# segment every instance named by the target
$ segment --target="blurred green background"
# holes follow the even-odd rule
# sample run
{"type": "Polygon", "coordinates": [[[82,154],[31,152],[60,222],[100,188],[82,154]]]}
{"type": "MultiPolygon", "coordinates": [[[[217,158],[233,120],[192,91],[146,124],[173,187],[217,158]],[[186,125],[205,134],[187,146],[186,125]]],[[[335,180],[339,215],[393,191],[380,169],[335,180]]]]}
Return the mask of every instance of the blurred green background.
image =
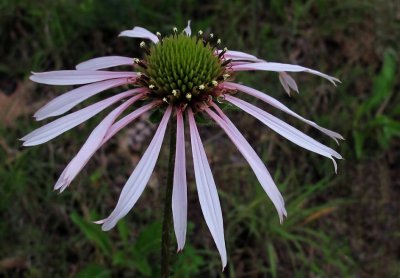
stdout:
{"type": "Polygon", "coordinates": [[[300,93],[288,98],[274,73],[240,73],[237,80],[266,92],[283,102],[295,111],[327,128],[337,131],[347,139],[339,146],[311,128],[259,102],[255,103],[339,151],[346,160],[339,161],[339,171],[335,176],[331,161],[301,149],[272,132],[250,116],[227,112],[266,163],[286,200],[288,217],[281,226],[273,207],[244,160],[218,127],[199,127],[221,198],[228,255],[228,266],[222,274],[218,254],[199,207],[190,158],[188,167],[189,191],[189,225],[186,245],[183,252],[173,256],[173,277],[400,277],[400,221],[399,217],[400,113],[399,79],[400,3],[396,0],[326,0],[265,1],[225,0],[204,1],[156,0],[142,1],[0,0],[0,277],[159,277],[160,239],[167,151],[165,144],[150,183],[135,207],[112,232],[103,232],[90,221],[106,217],[115,205],[121,188],[151,139],[154,128],[146,119],[135,122],[99,151],[66,192],[59,196],[51,187],[67,163],[75,154],[104,113],[47,144],[24,149],[18,139],[43,123],[33,121],[32,114],[50,99],[68,90],[65,86],[44,86],[28,81],[29,72],[71,68],[85,59],[106,55],[139,56],[139,40],[116,37],[119,32],[137,26],[142,26],[154,32],[168,33],[173,27],[184,28],[188,19],[192,19],[192,29],[216,33],[229,49],[245,51],[271,61],[293,63],[317,69],[341,79],[343,83],[336,88],[325,80],[306,74],[292,74],[299,85],[300,93]]]}

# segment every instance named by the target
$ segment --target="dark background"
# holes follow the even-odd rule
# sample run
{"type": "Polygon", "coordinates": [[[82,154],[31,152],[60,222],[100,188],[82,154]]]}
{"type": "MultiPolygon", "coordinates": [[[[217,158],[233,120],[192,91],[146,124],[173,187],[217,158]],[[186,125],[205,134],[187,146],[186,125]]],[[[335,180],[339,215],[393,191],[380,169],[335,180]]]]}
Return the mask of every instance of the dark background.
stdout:
{"type": "Polygon", "coordinates": [[[336,88],[324,79],[306,74],[292,74],[299,84],[300,94],[286,95],[274,73],[240,73],[237,80],[269,93],[303,116],[340,133],[347,139],[338,145],[302,123],[259,102],[255,103],[339,151],[345,159],[339,162],[339,170],[336,176],[331,161],[295,146],[247,115],[227,112],[266,163],[285,198],[289,216],[281,226],[274,209],[244,160],[219,128],[201,126],[200,130],[219,191],[223,212],[229,264],[222,274],[218,254],[199,207],[190,156],[188,167],[189,191],[189,227],[185,251],[173,257],[174,277],[400,277],[399,164],[400,105],[398,60],[400,33],[400,4],[397,0],[356,1],[279,0],[263,1],[226,0],[204,1],[134,1],[0,0],[0,277],[157,277],[159,273],[160,226],[167,154],[166,143],[147,188],[135,207],[111,232],[105,233],[89,221],[106,217],[115,205],[121,188],[151,139],[155,127],[145,119],[133,123],[99,151],[66,192],[59,195],[51,189],[58,176],[105,113],[43,145],[24,149],[18,139],[43,123],[35,123],[31,115],[51,98],[68,90],[65,86],[49,86],[37,85],[27,79],[31,71],[70,69],[83,60],[106,55],[139,56],[139,40],[116,37],[119,32],[137,26],[142,26],[154,32],[168,33],[175,26],[182,30],[190,18],[194,32],[200,29],[217,34],[229,49],[245,51],[270,61],[293,63],[317,69],[339,78],[344,82],[336,88]]]}

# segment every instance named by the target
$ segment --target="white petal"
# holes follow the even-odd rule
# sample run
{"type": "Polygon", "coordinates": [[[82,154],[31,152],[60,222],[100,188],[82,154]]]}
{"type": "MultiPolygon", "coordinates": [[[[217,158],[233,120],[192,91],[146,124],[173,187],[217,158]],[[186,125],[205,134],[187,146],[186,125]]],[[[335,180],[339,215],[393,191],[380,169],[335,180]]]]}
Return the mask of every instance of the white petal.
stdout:
{"type": "Polygon", "coordinates": [[[320,72],[318,71],[297,65],[279,63],[269,62],[260,62],[258,63],[254,63],[244,64],[232,66],[232,69],[235,71],[261,70],[267,71],[282,72],[286,71],[289,72],[307,72],[324,78],[328,80],[336,86],[336,82],[341,82],[338,79],[320,72]]]}
{"type": "Polygon", "coordinates": [[[287,215],[283,198],[267,169],[259,157],[254,150],[240,132],[234,125],[215,104],[214,106],[220,115],[219,117],[218,115],[208,108],[205,110],[218,124],[222,128],[245,158],[253,170],[258,180],[269,197],[273,203],[278,213],[281,224],[283,220],[283,217],[287,215]]]}
{"type": "Polygon", "coordinates": [[[109,217],[103,220],[97,221],[97,223],[103,223],[102,230],[107,231],[113,228],[119,220],[125,216],[132,208],[142,193],[149,180],[154,168],[160,152],[166,129],[171,113],[171,107],[168,107],[152,140],[148,148],[140,160],[137,166],[122,189],[117,205],[109,217]]]}
{"type": "MultiPolygon", "coordinates": [[[[246,53],[238,51],[229,50],[225,52],[224,57],[227,59],[232,59],[233,61],[238,60],[245,60],[255,62],[261,62],[265,60],[260,59],[253,55],[246,53]]],[[[218,50],[218,55],[221,51],[223,50],[218,50]]]]}
{"type": "Polygon", "coordinates": [[[187,26],[183,31],[188,35],[186,36],[191,36],[191,27],[190,26],[191,20],[188,20],[188,22],[187,26]]]}
{"type": "Polygon", "coordinates": [[[192,111],[189,109],[188,111],[193,161],[195,173],[195,177],[201,208],[206,221],[221,257],[223,268],[227,265],[227,258],[223,228],[223,222],[221,208],[216,187],[208,161],[198,132],[192,111]]]}
{"type": "Polygon", "coordinates": [[[81,63],[76,66],[77,71],[78,70],[96,70],[103,69],[116,66],[127,65],[133,65],[133,58],[126,57],[120,56],[108,56],[106,57],[102,57],[91,59],[87,61],[81,63]]]}
{"type": "Polygon", "coordinates": [[[136,78],[137,73],[133,72],[124,72],[102,71],[73,70],[63,70],[59,71],[54,71],[38,73],[34,73],[30,76],[30,80],[34,81],[38,83],[46,84],[51,85],[75,85],[91,83],[110,79],[121,78],[136,78]]]}
{"type": "Polygon", "coordinates": [[[121,100],[124,98],[129,97],[135,94],[129,91],[127,92],[119,94],[96,103],[70,114],[58,119],[43,126],[33,131],[27,135],[20,139],[25,142],[22,144],[25,146],[31,146],[40,144],[48,141],[54,138],[72,128],[82,123],[100,112],[116,102],[121,100]]]}
{"type": "Polygon", "coordinates": [[[105,137],[102,143],[103,144],[107,141],[113,136],[117,133],[123,128],[131,122],[142,115],[144,113],[148,111],[159,104],[159,102],[155,101],[152,102],[143,106],[128,114],[122,118],[112,125],[105,136],[105,137]]]}
{"type": "Polygon", "coordinates": [[[60,189],[61,192],[66,189],[72,181],[86,164],[93,155],[104,143],[104,139],[108,131],[118,116],[119,116],[130,106],[136,101],[140,99],[143,95],[138,95],[131,98],[115,109],[101,121],[99,125],[94,129],[82,147],[74,158],[72,159],[59,178],[54,187],[55,190],[60,189]]]}
{"type": "Polygon", "coordinates": [[[229,95],[225,95],[225,99],[229,102],[235,105],[256,118],[262,122],[273,130],[294,143],[306,149],[332,159],[335,167],[335,173],[336,171],[336,163],[333,157],[340,159],[343,158],[337,152],[330,148],[324,145],[293,127],[281,120],[262,110],[257,107],[235,97],[229,95]]]}
{"type": "Polygon", "coordinates": [[[158,43],[159,40],[157,36],[151,32],[144,28],[140,27],[135,27],[131,30],[127,30],[120,33],[119,36],[123,36],[137,38],[149,39],[155,43],[158,43]]]}
{"type": "Polygon", "coordinates": [[[178,251],[182,250],[185,244],[186,233],[187,223],[187,191],[186,168],[185,148],[184,127],[182,112],[178,109],[177,114],[176,146],[175,161],[173,189],[172,200],[172,205],[174,228],[178,246],[178,251]]]}
{"type": "Polygon", "coordinates": [[[48,103],[37,111],[33,116],[38,120],[42,120],[54,116],[58,116],[63,114],[71,109],[78,104],[87,99],[105,90],[115,87],[123,85],[127,83],[127,78],[121,78],[119,79],[114,79],[98,82],[91,84],[85,85],[65,93],[55,98],[48,103]]]}
{"type": "Polygon", "coordinates": [[[232,89],[236,89],[240,91],[255,97],[275,107],[304,122],[319,130],[329,136],[338,143],[337,139],[344,139],[340,134],[322,127],[318,125],[314,122],[306,119],[299,115],[277,100],[266,94],[250,87],[239,84],[228,82],[223,83],[224,88],[232,89]]]}

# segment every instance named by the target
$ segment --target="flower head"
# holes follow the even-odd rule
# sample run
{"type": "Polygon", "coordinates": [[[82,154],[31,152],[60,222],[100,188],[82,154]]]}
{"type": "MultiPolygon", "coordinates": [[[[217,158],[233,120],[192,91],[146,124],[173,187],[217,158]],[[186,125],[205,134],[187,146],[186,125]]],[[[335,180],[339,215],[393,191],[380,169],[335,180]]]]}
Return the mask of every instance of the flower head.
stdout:
{"type": "Polygon", "coordinates": [[[321,72],[297,65],[268,62],[249,54],[220,47],[221,41],[214,34],[206,35],[201,31],[192,37],[190,23],[181,33],[176,27],[171,34],[163,37],[158,31],[155,35],[144,28],[138,27],[124,31],[119,35],[148,40],[139,43],[145,54],[140,58],[113,56],[96,58],[77,65],[75,70],[69,70],[38,73],[33,73],[30,79],[36,82],[51,85],[85,85],[68,92],[54,99],[36,112],[35,118],[39,120],[62,115],[88,98],[108,89],[127,85],[129,89],[55,120],[34,131],[22,138],[24,146],[37,145],[48,141],[84,122],[112,105],[119,104],[98,125],[92,132],[80,150],[64,170],[55,185],[55,189],[62,191],[66,189],[96,151],[120,130],[146,112],[157,109],[164,112],[156,132],[149,146],[123,188],[115,208],[107,218],[95,222],[102,225],[102,230],[109,230],[132,209],[149,180],[158,158],[168,123],[171,119],[176,122],[176,148],[172,203],[174,226],[179,251],[183,248],[185,243],[187,218],[187,192],[184,123],[186,117],[189,127],[195,177],[200,204],[206,221],[221,257],[223,266],[227,264],[222,214],[216,187],[196,123],[195,114],[204,114],[222,128],[250,165],[262,187],[273,203],[281,222],[286,214],[283,198],[264,164],[249,143],[221,109],[219,102],[223,101],[235,106],[256,118],[276,132],[296,144],[308,150],[332,159],[336,170],[335,158],[341,159],[340,155],[332,149],[322,144],[276,117],[241,99],[241,94],[246,94],[259,99],[318,129],[336,141],[343,138],[337,133],[324,128],[294,112],[277,100],[266,94],[250,87],[233,82],[237,71],[257,70],[278,72],[280,81],[288,93],[292,90],[298,91],[297,83],[286,72],[307,72],[327,79],[334,84],[339,80],[321,72]],[[108,71],[103,69],[116,66],[131,66],[129,71],[108,71]],[[124,112],[130,110],[134,102],[139,108],[121,117],[124,112]]]}

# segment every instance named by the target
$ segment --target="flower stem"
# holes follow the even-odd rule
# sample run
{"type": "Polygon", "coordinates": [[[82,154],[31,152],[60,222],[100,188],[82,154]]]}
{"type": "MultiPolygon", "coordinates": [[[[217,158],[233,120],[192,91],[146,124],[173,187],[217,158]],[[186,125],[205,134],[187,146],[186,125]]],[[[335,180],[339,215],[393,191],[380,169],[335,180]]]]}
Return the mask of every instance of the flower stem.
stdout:
{"type": "Polygon", "coordinates": [[[165,278],[169,277],[170,272],[169,268],[170,260],[171,231],[172,217],[172,203],[173,181],[174,168],[175,160],[176,138],[176,123],[175,119],[171,118],[171,124],[169,129],[170,135],[170,142],[167,181],[165,192],[164,208],[164,212],[162,228],[161,256],[161,277],[165,278]]]}

